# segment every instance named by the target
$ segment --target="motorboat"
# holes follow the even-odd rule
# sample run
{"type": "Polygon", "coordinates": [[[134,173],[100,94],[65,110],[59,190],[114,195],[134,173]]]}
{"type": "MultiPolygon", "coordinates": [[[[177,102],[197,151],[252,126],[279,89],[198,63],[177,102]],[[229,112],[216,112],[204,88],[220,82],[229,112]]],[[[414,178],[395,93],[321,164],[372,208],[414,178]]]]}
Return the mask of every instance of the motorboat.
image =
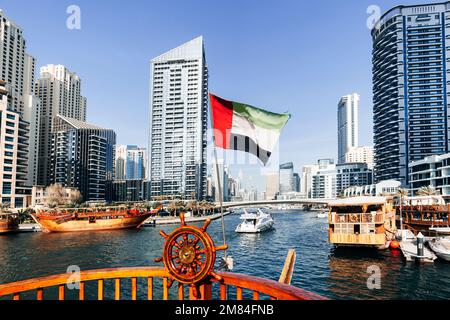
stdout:
{"type": "Polygon", "coordinates": [[[317,214],[317,218],[322,219],[327,218],[328,216],[328,212],[321,212],[317,214]]]}
{"type": "Polygon", "coordinates": [[[440,237],[432,240],[428,242],[428,244],[438,257],[446,261],[450,261],[450,238],[446,237],[440,237]]]}
{"type": "Polygon", "coordinates": [[[444,227],[440,228],[430,228],[430,231],[435,231],[436,233],[436,237],[431,240],[428,241],[428,243],[429,247],[433,250],[438,257],[446,261],[450,261],[450,228],[448,227],[444,227]]]}
{"type": "Polygon", "coordinates": [[[274,226],[274,221],[271,214],[265,212],[260,209],[257,209],[257,212],[249,212],[244,208],[244,213],[240,217],[241,223],[237,227],[235,231],[238,233],[259,233],[270,229],[274,226]]]}
{"type": "Polygon", "coordinates": [[[425,246],[423,248],[423,256],[419,256],[417,248],[417,237],[423,236],[420,234],[416,237],[412,231],[406,229],[399,231],[401,240],[400,244],[400,248],[407,262],[417,260],[421,262],[433,263],[437,258],[435,254],[425,246]]]}

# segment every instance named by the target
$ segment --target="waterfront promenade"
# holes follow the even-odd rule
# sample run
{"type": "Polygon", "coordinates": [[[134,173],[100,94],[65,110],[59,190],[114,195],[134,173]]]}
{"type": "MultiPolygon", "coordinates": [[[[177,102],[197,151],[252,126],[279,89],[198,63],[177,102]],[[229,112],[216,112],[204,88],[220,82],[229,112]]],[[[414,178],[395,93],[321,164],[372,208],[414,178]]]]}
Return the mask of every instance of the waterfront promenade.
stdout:
{"type": "MultiPolygon", "coordinates": [[[[172,217],[152,217],[146,220],[145,224],[144,225],[154,224],[155,225],[164,225],[177,224],[181,223],[179,217],[175,217],[171,216],[172,217]]],[[[208,219],[212,220],[210,221],[216,220],[221,218],[222,214],[220,213],[215,213],[217,214],[199,216],[189,217],[185,217],[185,222],[190,223],[202,222],[208,219]]],[[[223,213],[223,216],[226,216],[232,213],[231,211],[227,211],[223,213]]]]}

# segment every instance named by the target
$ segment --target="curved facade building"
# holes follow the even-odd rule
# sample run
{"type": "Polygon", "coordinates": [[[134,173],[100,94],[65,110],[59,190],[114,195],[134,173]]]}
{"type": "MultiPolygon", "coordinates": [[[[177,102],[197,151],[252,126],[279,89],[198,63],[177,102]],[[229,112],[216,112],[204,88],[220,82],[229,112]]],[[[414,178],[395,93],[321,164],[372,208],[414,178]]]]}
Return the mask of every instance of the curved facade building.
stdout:
{"type": "Polygon", "coordinates": [[[447,68],[447,60],[450,56],[450,18],[450,2],[436,4],[395,7],[383,15],[377,28],[372,29],[373,47],[373,93],[375,168],[375,181],[394,179],[401,181],[404,186],[409,185],[408,176],[410,162],[419,160],[431,155],[447,153],[449,149],[448,132],[448,106],[447,99],[448,85],[447,80],[450,76],[450,72],[447,68]]]}

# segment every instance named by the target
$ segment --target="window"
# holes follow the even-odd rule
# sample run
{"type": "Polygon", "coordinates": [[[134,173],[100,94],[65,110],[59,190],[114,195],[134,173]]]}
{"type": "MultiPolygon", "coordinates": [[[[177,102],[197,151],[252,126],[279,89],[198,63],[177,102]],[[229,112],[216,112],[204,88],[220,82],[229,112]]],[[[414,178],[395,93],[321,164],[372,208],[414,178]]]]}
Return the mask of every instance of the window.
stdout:
{"type": "Polygon", "coordinates": [[[5,156],[9,157],[13,157],[14,153],[13,152],[5,151],[5,156]]]}
{"type": "Polygon", "coordinates": [[[17,208],[25,206],[23,205],[24,203],[24,198],[17,198],[16,197],[15,202],[14,206],[17,208]]]}
{"type": "MultiPolygon", "coordinates": [[[[3,194],[11,194],[11,182],[3,182],[3,186],[2,191],[3,194]]],[[[4,204],[6,201],[4,198],[3,200],[4,204]]]]}

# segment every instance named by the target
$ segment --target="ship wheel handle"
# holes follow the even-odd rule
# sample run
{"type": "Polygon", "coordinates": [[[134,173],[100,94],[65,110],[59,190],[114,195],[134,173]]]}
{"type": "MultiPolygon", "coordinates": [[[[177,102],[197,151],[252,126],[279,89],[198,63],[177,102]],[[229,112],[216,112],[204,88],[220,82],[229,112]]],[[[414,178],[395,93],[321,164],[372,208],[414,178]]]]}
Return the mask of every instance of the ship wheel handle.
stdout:
{"type": "Polygon", "coordinates": [[[218,282],[222,281],[222,277],[213,271],[216,258],[216,251],[225,250],[229,247],[226,244],[221,246],[215,246],[211,236],[207,233],[207,229],[212,220],[207,219],[202,228],[186,225],[184,213],[180,213],[180,227],[176,228],[170,235],[161,230],[160,233],[165,240],[163,252],[163,257],[155,259],[155,262],[163,262],[170,275],[169,288],[175,280],[182,284],[186,284],[191,286],[194,297],[198,298],[198,284],[208,277],[213,276],[218,282]]]}

